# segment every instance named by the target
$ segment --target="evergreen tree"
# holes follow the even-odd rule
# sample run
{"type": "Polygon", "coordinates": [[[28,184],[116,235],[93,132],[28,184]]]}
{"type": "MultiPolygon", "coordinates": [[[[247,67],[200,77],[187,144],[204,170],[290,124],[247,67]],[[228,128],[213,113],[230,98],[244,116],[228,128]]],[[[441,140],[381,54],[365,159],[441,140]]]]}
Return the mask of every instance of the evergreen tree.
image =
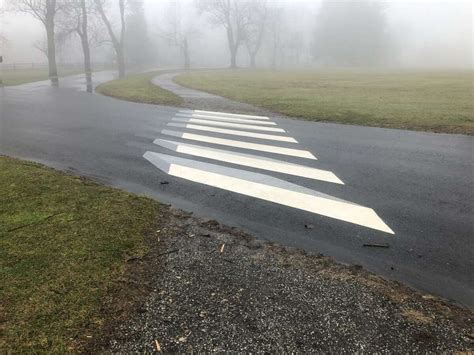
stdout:
{"type": "Polygon", "coordinates": [[[155,63],[156,58],[156,53],[155,48],[149,36],[147,23],[144,11],[143,0],[132,0],[128,2],[129,9],[129,13],[127,17],[127,25],[125,46],[126,46],[127,60],[130,64],[141,67],[155,63]]]}
{"type": "Polygon", "coordinates": [[[369,66],[382,64],[386,58],[389,47],[389,37],[387,33],[387,28],[383,5],[379,2],[370,0],[337,2],[329,0],[325,0],[317,16],[313,45],[313,58],[317,61],[327,64],[342,66],[369,66]]]}

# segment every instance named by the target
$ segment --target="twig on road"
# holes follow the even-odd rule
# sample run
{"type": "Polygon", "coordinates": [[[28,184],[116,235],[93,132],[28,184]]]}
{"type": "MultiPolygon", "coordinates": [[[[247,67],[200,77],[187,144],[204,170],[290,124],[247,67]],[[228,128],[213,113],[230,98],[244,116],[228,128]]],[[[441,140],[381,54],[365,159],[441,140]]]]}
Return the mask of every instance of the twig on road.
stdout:
{"type": "Polygon", "coordinates": [[[372,247],[385,248],[389,248],[390,246],[389,244],[385,243],[364,243],[363,246],[366,247],[372,247]]]}

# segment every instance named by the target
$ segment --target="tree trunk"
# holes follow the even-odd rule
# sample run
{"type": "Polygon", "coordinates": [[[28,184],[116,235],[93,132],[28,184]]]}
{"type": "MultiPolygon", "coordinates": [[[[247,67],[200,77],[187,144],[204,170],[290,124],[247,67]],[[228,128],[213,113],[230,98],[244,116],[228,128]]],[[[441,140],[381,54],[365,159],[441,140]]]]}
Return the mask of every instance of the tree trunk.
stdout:
{"type": "Polygon", "coordinates": [[[118,69],[119,78],[123,78],[125,75],[125,57],[124,48],[125,26],[125,9],[124,0],[119,0],[119,4],[121,23],[121,30],[120,39],[117,39],[117,36],[115,35],[110,22],[105,13],[100,0],[96,0],[95,2],[98,10],[104,23],[106,27],[115,50],[118,69]]]}
{"type": "Polygon", "coordinates": [[[234,40],[234,35],[231,24],[226,28],[228,43],[230,54],[230,68],[233,69],[237,68],[237,63],[236,61],[239,44],[238,40],[234,40]]]}
{"type": "Polygon", "coordinates": [[[256,53],[250,53],[250,67],[254,69],[255,67],[256,69],[256,53]]]}
{"type": "Polygon", "coordinates": [[[52,28],[48,28],[47,33],[47,39],[48,45],[47,52],[49,72],[49,77],[53,86],[58,86],[59,80],[58,81],[58,76],[56,60],[56,55],[54,35],[54,27],[52,28]]]}
{"type": "Polygon", "coordinates": [[[187,72],[189,70],[191,65],[190,66],[190,61],[188,43],[186,37],[184,40],[183,47],[184,63],[184,67],[187,72]]]}
{"type": "Polygon", "coordinates": [[[81,41],[83,50],[84,58],[84,71],[86,79],[86,88],[87,92],[93,92],[92,76],[92,72],[90,54],[89,44],[87,38],[82,38],[81,41]]]}
{"type": "Polygon", "coordinates": [[[121,78],[125,77],[125,70],[126,72],[125,65],[126,67],[125,60],[125,34],[126,30],[125,25],[125,1],[123,0],[119,0],[119,4],[121,24],[121,28],[120,39],[119,43],[120,47],[118,51],[117,50],[117,55],[119,74],[119,78],[121,78]]]}
{"type": "Polygon", "coordinates": [[[276,68],[277,60],[277,45],[274,41],[272,48],[272,52],[271,63],[272,68],[274,69],[276,68]]]}
{"type": "Polygon", "coordinates": [[[264,31],[263,25],[259,31],[258,37],[256,42],[252,47],[252,43],[247,40],[247,47],[250,59],[250,67],[254,69],[255,67],[256,69],[256,57],[260,49],[262,43],[264,31]]]}
{"type": "Polygon", "coordinates": [[[125,59],[123,47],[118,47],[120,48],[116,48],[117,62],[118,68],[118,72],[119,78],[124,78],[125,76],[125,59]]]}
{"type": "Polygon", "coordinates": [[[86,78],[86,88],[87,92],[93,92],[92,77],[92,73],[91,64],[89,43],[88,36],[88,18],[86,5],[85,0],[81,0],[82,22],[81,41],[83,50],[84,58],[84,70],[86,78]]]}
{"type": "Polygon", "coordinates": [[[56,9],[56,0],[47,0],[47,9],[45,19],[45,23],[47,38],[47,52],[49,72],[49,77],[53,86],[58,86],[59,83],[58,76],[56,60],[55,35],[54,22],[55,13],[56,9]]]}
{"type": "Polygon", "coordinates": [[[237,55],[238,47],[236,46],[230,45],[230,68],[232,69],[236,69],[237,67],[237,55]]]}

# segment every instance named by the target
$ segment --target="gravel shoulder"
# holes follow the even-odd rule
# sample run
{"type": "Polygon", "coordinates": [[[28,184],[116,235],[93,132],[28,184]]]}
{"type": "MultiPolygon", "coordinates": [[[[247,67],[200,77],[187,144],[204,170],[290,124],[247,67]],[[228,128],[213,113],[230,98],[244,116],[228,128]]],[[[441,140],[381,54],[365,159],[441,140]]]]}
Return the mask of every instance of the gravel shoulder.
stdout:
{"type": "Polygon", "coordinates": [[[159,218],[167,222],[147,238],[151,249],[147,256],[130,262],[128,276],[123,281],[123,288],[132,289],[136,297],[133,304],[124,305],[111,300],[106,308],[111,320],[106,331],[107,337],[103,337],[91,345],[94,351],[100,349],[109,352],[155,352],[158,346],[163,352],[206,351],[289,352],[298,351],[374,351],[387,352],[464,351],[473,350],[473,311],[454,306],[432,296],[419,293],[395,282],[385,280],[358,267],[341,265],[322,255],[316,255],[258,240],[238,230],[222,226],[211,220],[196,219],[189,214],[171,209],[163,209],[159,218]]]}

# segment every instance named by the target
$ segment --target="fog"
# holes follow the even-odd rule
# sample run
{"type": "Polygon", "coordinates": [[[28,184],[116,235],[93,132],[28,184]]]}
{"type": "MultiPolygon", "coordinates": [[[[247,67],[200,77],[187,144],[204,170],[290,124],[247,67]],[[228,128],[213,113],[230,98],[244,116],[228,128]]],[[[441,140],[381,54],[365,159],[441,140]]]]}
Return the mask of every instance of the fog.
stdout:
{"type": "MultiPolygon", "coordinates": [[[[255,56],[256,67],[313,67],[350,66],[363,67],[464,69],[473,67],[473,6],[471,1],[376,1],[268,0],[265,5],[267,13],[260,47],[255,56]],[[364,10],[362,5],[377,3],[377,9],[364,10]]],[[[230,63],[230,51],[225,29],[212,18],[212,13],[203,10],[202,1],[186,0],[129,0],[126,12],[127,20],[132,21],[131,12],[139,10],[142,1],[145,23],[138,18],[127,26],[125,57],[129,67],[137,68],[168,67],[181,67],[185,65],[184,48],[184,38],[186,42],[188,59],[191,67],[227,67],[230,63]]],[[[2,10],[0,21],[0,55],[4,55],[4,64],[21,63],[47,63],[47,57],[39,48],[44,45],[46,36],[43,23],[28,14],[2,10]]],[[[92,63],[114,62],[114,52],[101,21],[99,17],[95,21],[95,35],[91,42],[92,63]]],[[[81,63],[83,59],[79,38],[71,36],[57,46],[57,63],[81,63]]],[[[239,45],[236,57],[237,67],[248,67],[251,63],[248,46],[252,46],[250,33],[239,45]]],[[[111,0],[108,8],[114,27],[118,22],[116,0],[111,0]]],[[[8,7],[7,0],[2,0],[2,7],[8,7]]],[[[60,25],[56,25],[56,34],[61,31],[60,25]]]]}

